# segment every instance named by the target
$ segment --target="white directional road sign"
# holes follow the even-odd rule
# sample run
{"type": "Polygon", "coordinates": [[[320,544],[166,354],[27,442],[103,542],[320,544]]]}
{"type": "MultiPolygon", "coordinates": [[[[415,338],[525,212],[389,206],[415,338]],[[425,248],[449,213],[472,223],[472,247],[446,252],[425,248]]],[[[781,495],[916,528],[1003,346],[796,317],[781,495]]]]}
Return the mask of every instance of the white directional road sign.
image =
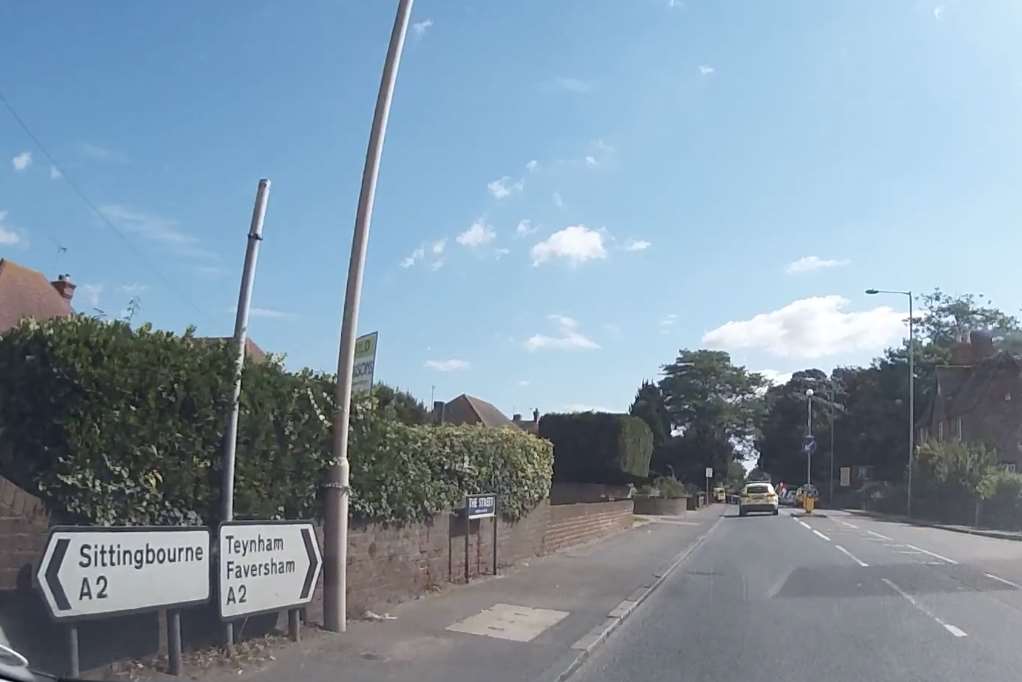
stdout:
{"type": "Polygon", "coordinates": [[[236,522],[221,524],[219,531],[219,605],[221,618],[226,620],[239,616],[285,609],[300,606],[311,601],[322,565],[322,558],[313,525],[308,522],[236,522]]]}
{"type": "Polygon", "coordinates": [[[51,532],[37,575],[39,585],[53,617],[59,621],[137,612],[204,602],[210,598],[209,530],[205,528],[189,527],[57,527],[51,532]]]}

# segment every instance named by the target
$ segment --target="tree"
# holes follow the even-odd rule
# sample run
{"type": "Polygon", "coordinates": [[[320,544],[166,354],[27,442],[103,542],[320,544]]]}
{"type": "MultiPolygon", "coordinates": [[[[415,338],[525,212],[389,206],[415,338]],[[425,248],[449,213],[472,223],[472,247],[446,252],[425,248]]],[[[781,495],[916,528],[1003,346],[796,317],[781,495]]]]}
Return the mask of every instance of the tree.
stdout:
{"type": "Polygon", "coordinates": [[[373,394],[378,404],[378,408],[385,418],[391,419],[407,425],[423,425],[429,423],[430,418],[426,406],[409,392],[398,389],[382,383],[378,383],[373,388],[373,394]]]}
{"type": "Polygon", "coordinates": [[[957,341],[966,340],[969,332],[976,330],[988,331],[997,341],[1021,330],[1018,318],[990,306],[990,301],[986,299],[986,306],[980,305],[977,301],[982,295],[965,294],[953,297],[936,288],[930,294],[922,294],[920,298],[926,311],[917,323],[924,338],[931,344],[944,348],[949,348],[957,341]]]}
{"type": "Polygon", "coordinates": [[[653,435],[653,444],[655,448],[660,447],[667,441],[671,431],[670,419],[667,411],[663,393],[658,385],[644,379],[629,410],[629,414],[641,418],[649,427],[653,435]]]}

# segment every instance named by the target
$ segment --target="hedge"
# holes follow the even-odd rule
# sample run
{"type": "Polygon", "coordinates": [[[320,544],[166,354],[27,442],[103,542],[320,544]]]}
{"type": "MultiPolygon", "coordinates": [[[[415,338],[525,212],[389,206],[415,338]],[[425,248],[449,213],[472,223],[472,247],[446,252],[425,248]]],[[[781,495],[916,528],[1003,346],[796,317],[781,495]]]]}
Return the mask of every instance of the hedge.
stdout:
{"type": "Polygon", "coordinates": [[[554,481],[619,484],[639,481],[648,477],[653,437],[648,425],[640,418],[622,414],[588,412],[568,414],[547,414],[540,419],[539,435],[551,441],[554,448],[554,481]]]}
{"type": "MultiPolygon", "coordinates": [[[[0,473],[44,499],[50,509],[67,521],[106,524],[216,523],[219,519],[220,459],[233,370],[229,345],[160,331],[79,316],[40,323],[28,321],[0,336],[0,473]]],[[[553,454],[550,444],[516,429],[493,430],[470,427],[408,426],[387,418],[371,397],[354,405],[350,436],[353,517],[371,521],[396,522],[423,519],[436,512],[459,505],[465,493],[496,491],[502,495],[504,516],[517,519],[547,496],[553,454]]],[[[334,377],[309,371],[289,373],[273,358],[264,364],[247,363],[243,376],[235,482],[235,513],[238,518],[314,518],[320,516],[320,483],[331,458],[334,377]]]]}

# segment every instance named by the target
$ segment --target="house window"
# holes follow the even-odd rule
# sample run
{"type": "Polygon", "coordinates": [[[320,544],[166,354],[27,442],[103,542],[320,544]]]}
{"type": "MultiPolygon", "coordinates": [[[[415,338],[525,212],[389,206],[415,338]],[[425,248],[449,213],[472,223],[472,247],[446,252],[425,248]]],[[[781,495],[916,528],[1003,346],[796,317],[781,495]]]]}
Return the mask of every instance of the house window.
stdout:
{"type": "Polygon", "coordinates": [[[957,416],[955,422],[957,439],[961,442],[964,438],[963,427],[963,419],[961,416],[957,416]]]}

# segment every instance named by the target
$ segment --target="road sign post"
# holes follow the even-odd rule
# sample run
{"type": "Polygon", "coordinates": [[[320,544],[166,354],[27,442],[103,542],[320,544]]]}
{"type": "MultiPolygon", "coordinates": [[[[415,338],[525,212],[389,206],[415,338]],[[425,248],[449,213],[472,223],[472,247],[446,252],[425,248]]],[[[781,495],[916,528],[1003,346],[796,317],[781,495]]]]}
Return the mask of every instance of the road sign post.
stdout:
{"type": "Polygon", "coordinates": [[[497,496],[492,493],[467,495],[463,512],[465,519],[465,583],[469,583],[469,540],[471,521],[486,518],[493,518],[493,574],[497,575],[497,520],[496,516],[497,496]]]}
{"type": "Polygon", "coordinates": [[[221,523],[218,531],[219,549],[219,585],[218,596],[220,617],[226,621],[243,616],[286,610],[293,610],[310,602],[322,567],[322,557],[312,522],[270,521],[221,523]]]}
{"type": "Polygon", "coordinates": [[[712,467],[706,467],[705,471],[706,485],[706,504],[709,505],[711,501],[710,496],[710,484],[712,479],[714,475],[714,471],[712,467]]]}
{"type": "MultiPolygon", "coordinates": [[[[174,608],[207,602],[210,596],[209,529],[196,527],[56,527],[51,531],[37,574],[38,583],[53,620],[69,623],[68,642],[72,676],[77,676],[79,655],[76,621],[174,608]]],[[[180,669],[180,623],[173,623],[168,630],[168,648],[172,671],[177,675],[180,669]]]]}
{"type": "Polygon", "coordinates": [[[373,385],[379,332],[374,332],[357,338],[355,342],[352,382],[352,396],[370,393],[373,385]]]}

